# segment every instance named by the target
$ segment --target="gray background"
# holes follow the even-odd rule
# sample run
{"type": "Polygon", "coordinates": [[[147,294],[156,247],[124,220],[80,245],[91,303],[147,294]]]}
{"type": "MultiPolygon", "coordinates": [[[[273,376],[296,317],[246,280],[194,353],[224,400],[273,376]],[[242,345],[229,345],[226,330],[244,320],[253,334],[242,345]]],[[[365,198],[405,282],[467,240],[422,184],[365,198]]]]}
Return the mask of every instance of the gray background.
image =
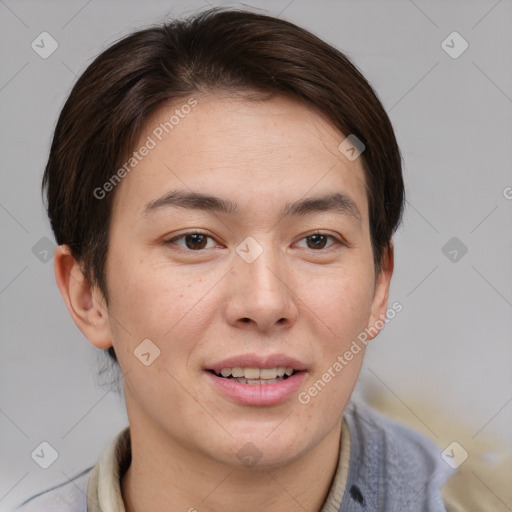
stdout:
{"type": "MultiPolygon", "coordinates": [[[[512,4],[511,0],[451,1],[329,1],[282,0],[245,3],[283,17],[310,30],[345,52],[374,85],[395,127],[404,158],[407,193],[407,207],[403,226],[396,235],[396,269],[389,302],[400,301],[404,308],[370,346],[357,393],[425,432],[442,448],[455,440],[471,454],[478,441],[491,438],[502,447],[485,453],[489,464],[499,464],[510,450],[512,423],[512,273],[511,269],[512,155],[512,4]],[[470,44],[459,58],[450,57],[440,44],[455,30],[470,44]],[[459,245],[442,249],[453,236],[459,245]],[[468,249],[462,258],[461,243],[468,249]]],[[[123,399],[96,375],[106,359],[83,338],[69,316],[54,281],[52,258],[44,262],[45,237],[54,240],[41,202],[40,181],[57,115],[76,78],[102,49],[131,30],[208,5],[201,1],[28,1],[0,0],[0,36],[2,57],[0,75],[1,143],[0,204],[1,241],[0,296],[2,357],[0,361],[0,510],[5,510],[30,495],[74,475],[95,462],[112,437],[127,423],[123,399]],[[31,459],[31,452],[43,441],[49,442],[60,455],[50,468],[43,470],[31,459]],[[42,31],[48,31],[60,46],[44,60],[30,46],[42,31]]],[[[490,483],[489,490],[512,509],[512,498],[494,492],[490,483]]],[[[461,40],[448,40],[454,51],[460,48],[461,40]]]]}

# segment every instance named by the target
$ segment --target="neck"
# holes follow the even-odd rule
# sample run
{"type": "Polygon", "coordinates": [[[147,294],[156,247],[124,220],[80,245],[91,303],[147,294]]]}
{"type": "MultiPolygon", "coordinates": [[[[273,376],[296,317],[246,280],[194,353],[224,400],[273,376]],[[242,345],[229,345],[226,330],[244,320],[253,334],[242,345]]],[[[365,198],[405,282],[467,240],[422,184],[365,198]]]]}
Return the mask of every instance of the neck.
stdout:
{"type": "Polygon", "coordinates": [[[342,419],[340,419],[332,430],[311,450],[303,456],[279,468],[235,467],[220,463],[159,435],[148,434],[146,429],[140,430],[131,426],[132,461],[121,482],[121,489],[126,512],[154,512],[164,510],[172,512],[213,512],[221,510],[236,510],[240,512],[252,512],[257,509],[269,512],[289,512],[320,511],[329,491],[338,463],[342,419]]]}

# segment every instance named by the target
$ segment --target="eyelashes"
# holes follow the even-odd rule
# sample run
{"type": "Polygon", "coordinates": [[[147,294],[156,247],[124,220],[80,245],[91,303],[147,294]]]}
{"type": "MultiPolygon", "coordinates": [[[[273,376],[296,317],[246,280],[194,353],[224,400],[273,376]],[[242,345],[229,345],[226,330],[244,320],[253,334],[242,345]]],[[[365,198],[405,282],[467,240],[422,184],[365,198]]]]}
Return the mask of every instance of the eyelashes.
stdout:
{"type": "MultiPolygon", "coordinates": [[[[195,253],[205,252],[216,247],[214,238],[206,233],[198,231],[190,231],[171,238],[164,241],[164,244],[172,248],[174,246],[186,252],[197,252],[195,253]],[[207,242],[210,240],[215,243],[211,245],[207,242]]],[[[306,245],[305,249],[308,249],[315,252],[324,252],[335,246],[347,245],[341,240],[329,233],[319,231],[308,235],[299,240],[296,244],[305,241],[306,245]]]]}
{"type": "Polygon", "coordinates": [[[315,251],[326,249],[325,245],[323,245],[323,242],[332,241],[331,245],[327,246],[327,248],[331,247],[337,244],[341,244],[341,242],[332,235],[325,233],[319,232],[307,236],[298,241],[308,240],[307,241],[311,240],[314,246],[310,247],[306,247],[315,251]]]}
{"type": "Polygon", "coordinates": [[[179,235],[170,239],[165,242],[168,245],[176,245],[185,249],[188,249],[195,252],[199,252],[205,248],[203,242],[208,239],[214,240],[212,239],[214,238],[204,233],[193,231],[195,232],[190,232],[179,235]],[[185,247],[175,242],[178,240],[185,239],[188,238],[192,240],[192,245],[199,245],[202,247],[192,249],[189,247],[185,247]]]}

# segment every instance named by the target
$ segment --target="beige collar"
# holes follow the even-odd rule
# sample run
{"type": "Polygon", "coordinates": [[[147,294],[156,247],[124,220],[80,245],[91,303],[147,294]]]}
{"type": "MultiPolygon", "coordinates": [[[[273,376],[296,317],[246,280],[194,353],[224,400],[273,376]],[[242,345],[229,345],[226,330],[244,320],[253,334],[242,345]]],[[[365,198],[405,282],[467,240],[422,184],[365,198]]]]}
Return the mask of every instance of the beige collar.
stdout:
{"type": "MultiPolygon", "coordinates": [[[[87,510],[94,512],[125,512],[121,489],[121,479],[131,463],[130,429],[126,426],[110,443],[103,453],[97,465],[93,468],[89,480],[87,494],[87,510]]],[[[325,502],[320,512],[339,512],[347,480],[350,456],[350,432],[344,419],[343,421],[338,466],[325,502]]]]}

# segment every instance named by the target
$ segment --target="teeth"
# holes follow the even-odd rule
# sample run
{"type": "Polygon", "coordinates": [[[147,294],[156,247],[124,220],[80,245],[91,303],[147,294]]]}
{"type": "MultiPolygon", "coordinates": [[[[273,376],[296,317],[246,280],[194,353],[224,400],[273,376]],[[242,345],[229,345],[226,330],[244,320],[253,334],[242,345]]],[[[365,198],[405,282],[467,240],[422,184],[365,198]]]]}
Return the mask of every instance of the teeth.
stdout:
{"type": "Polygon", "coordinates": [[[275,368],[270,368],[268,369],[261,369],[260,372],[260,378],[263,379],[274,379],[278,376],[277,369],[275,368]]]}
{"type": "Polygon", "coordinates": [[[259,379],[260,377],[260,369],[258,368],[246,368],[245,367],[243,376],[247,379],[259,379]]]}
{"type": "Polygon", "coordinates": [[[231,370],[232,375],[234,378],[243,377],[244,375],[244,371],[243,369],[239,367],[232,368],[232,372],[231,370]]]}
{"type": "Polygon", "coordinates": [[[260,379],[254,380],[242,378],[237,378],[233,380],[237,381],[235,382],[251,385],[259,385],[264,386],[269,384],[273,384],[279,382],[283,379],[260,379]]]}
{"type": "Polygon", "coordinates": [[[269,383],[277,378],[281,379],[285,376],[291,376],[294,371],[294,369],[290,367],[266,368],[261,369],[252,367],[248,367],[244,368],[240,367],[235,367],[231,368],[224,368],[216,374],[226,378],[231,376],[239,381],[246,380],[253,382],[260,383],[260,379],[269,383]]]}

